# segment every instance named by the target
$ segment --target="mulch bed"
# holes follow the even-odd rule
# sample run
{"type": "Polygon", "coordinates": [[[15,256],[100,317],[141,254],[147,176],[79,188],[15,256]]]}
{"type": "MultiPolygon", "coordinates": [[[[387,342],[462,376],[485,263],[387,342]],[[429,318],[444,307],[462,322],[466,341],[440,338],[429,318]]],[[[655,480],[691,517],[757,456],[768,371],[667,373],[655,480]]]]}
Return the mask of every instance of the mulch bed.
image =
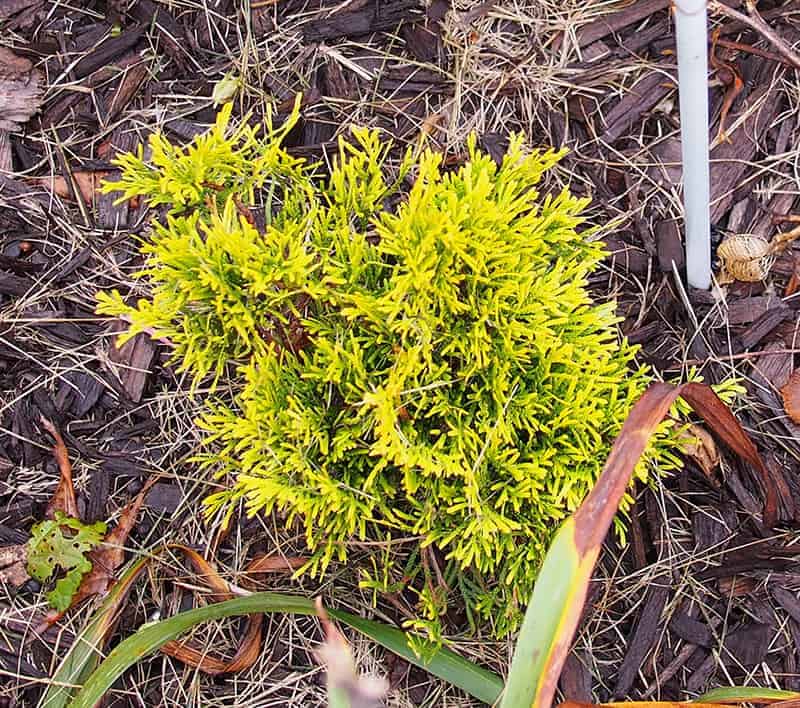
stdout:
{"type": "MultiPolygon", "coordinates": [[[[710,383],[736,375],[748,389],[736,412],[764,455],[780,496],[780,527],[766,535],[757,523],[763,493],[753,472],[729,456],[709,475],[691,461],[656,488],[640,492],[625,545],[610,537],[591,589],[581,632],[560,683],[564,696],[577,700],[683,698],[732,681],[800,690],[800,614],[797,529],[800,518],[800,429],[786,416],[779,392],[797,365],[800,255],[790,247],[780,254],[764,282],[729,284],[723,296],[687,290],[681,283],[680,168],[674,43],[667,0],[642,0],[628,4],[517,2],[448,3],[443,0],[262,1],[245,18],[234,2],[126,0],[57,4],[36,0],[0,0],[4,44],[14,56],[0,55],[0,80],[24,103],[36,100],[35,82],[41,84],[41,108],[33,117],[0,124],[0,239],[0,545],[21,543],[42,513],[59,477],[41,416],[61,429],[74,462],[81,514],[88,521],[107,518],[127,502],[154,471],[161,474],[129,543],[144,549],[164,537],[206,548],[209,542],[194,501],[209,491],[185,461],[198,442],[189,425],[199,402],[187,394],[188,382],[168,364],[169,352],[142,335],[118,348],[113,335],[125,326],[93,315],[97,290],[136,287],[129,277],[140,262],[135,243],[147,224],[147,212],[94,191],[116,153],[133,149],[159,128],[176,141],[188,141],[213,121],[212,87],[229,72],[246,73],[238,109],[261,115],[272,100],[285,115],[299,89],[303,91],[303,121],[288,139],[295,154],[324,161],[348,124],[378,125],[400,145],[415,143],[423,131],[453,165],[463,158],[463,137],[473,128],[489,152],[500,157],[509,130],[525,129],[532,144],[569,147],[551,185],[594,197],[588,214],[613,253],[591,283],[599,298],[616,297],[624,334],[642,347],[641,358],[667,379],[679,379],[694,368],[710,383]]],[[[788,224],[800,194],[800,96],[797,71],[759,31],[715,12],[719,34],[712,60],[712,221],[716,245],[729,232],[771,237],[788,224]]],[[[295,673],[313,673],[314,622],[299,623],[309,644],[289,640],[278,626],[268,637],[259,680],[201,679],[167,658],[148,659],[121,688],[114,705],[186,704],[183,683],[195,681],[207,704],[255,695],[295,673]]],[[[4,587],[0,620],[0,705],[35,705],[47,677],[83,619],[37,638],[28,633],[45,606],[40,587],[31,580],[20,588],[4,587]]],[[[431,700],[467,706],[467,701],[391,656],[376,664],[415,706],[431,700]]],[[[251,555],[278,542],[271,522],[245,521],[215,552],[227,570],[240,567],[242,544],[251,555]]],[[[758,3],[761,16],[788,46],[800,41],[800,1],[758,3]]],[[[316,675],[305,695],[292,680],[264,705],[314,705],[322,694],[316,675]]],[[[144,616],[130,607],[119,631],[129,633],[144,616]]],[[[283,587],[308,592],[313,586],[283,579],[283,587]]],[[[169,596],[178,604],[192,602],[174,588],[169,596]]],[[[293,553],[298,539],[289,539],[283,550],[293,553]]]]}

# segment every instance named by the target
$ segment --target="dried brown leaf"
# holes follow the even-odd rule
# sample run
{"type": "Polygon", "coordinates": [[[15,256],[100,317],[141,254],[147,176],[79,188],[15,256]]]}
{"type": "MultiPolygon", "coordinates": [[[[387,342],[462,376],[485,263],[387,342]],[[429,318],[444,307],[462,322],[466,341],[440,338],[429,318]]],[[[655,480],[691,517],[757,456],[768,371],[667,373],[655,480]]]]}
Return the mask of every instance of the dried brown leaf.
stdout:
{"type": "MultiPolygon", "coordinates": [[[[102,181],[110,174],[104,171],[76,171],[71,173],[77,189],[81,197],[87,204],[91,204],[102,181]]],[[[63,199],[72,199],[72,192],[66,178],[60,175],[50,176],[52,177],[34,178],[34,182],[42,185],[50,191],[63,199]]]]}
{"type": "Polygon", "coordinates": [[[795,423],[800,424],[800,369],[796,369],[792,373],[787,382],[780,390],[785,410],[790,419],[795,423]]]}
{"type": "MultiPolygon", "coordinates": [[[[198,647],[187,641],[169,641],[161,648],[162,652],[198,669],[203,672],[212,675],[242,671],[253,665],[259,657],[262,631],[262,614],[248,615],[246,627],[236,652],[231,659],[222,659],[210,654],[206,646],[198,647]]],[[[214,592],[206,597],[212,602],[219,602],[234,597],[227,582],[223,579],[212,565],[196,551],[188,547],[180,545],[173,545],[169,547],[180,550],[189,560],[201,578],[214,592]]]]}
{"type": "Polygon", "coordinates": [[[304,556],[284,556],[280,554],[265,554],[254,559],[247,567],[245,573],[251,575],[266,573],[282,573],[296,570],[308,562],[309,558],[304,556]]]}
{"type": "Polygon", "coordinates": [[[692,423],[684,433],[682,445],[683,452],[695,462],[714,485],[719,487],[719,483],[714,476],[714,471],[720,463],[720,455],[713,437],[702,426],[692,423]]]}
{"type": "Polygon", "coordinates": [[[86,556],[92,564],[92,568],[83,578],[70,604],[70,608],[90,597],[97,594],[104,595],[116,579],[115,573],[124,562],[125,550],[124,546],[137,520],[138,515],[147,493],[158,478],[152,477],[143,487],[137,496],[124,507],[115,526],[105,536],[101,545],[89,552],[86,556]]]}
{"type": "Polygon", "coordinates": [[[55,440],[53,451],[54,456],[59,468],[60,476],[59,482],[53,496],[46,507],[45,516],[49,519],[53,519],[56,511],[61,511],[67,516],[74,518],[79,517],[75,492],[72,477],[72,469],[67,448],[58,430],[52,422],[42,416],[41,424],[55,440]]]}

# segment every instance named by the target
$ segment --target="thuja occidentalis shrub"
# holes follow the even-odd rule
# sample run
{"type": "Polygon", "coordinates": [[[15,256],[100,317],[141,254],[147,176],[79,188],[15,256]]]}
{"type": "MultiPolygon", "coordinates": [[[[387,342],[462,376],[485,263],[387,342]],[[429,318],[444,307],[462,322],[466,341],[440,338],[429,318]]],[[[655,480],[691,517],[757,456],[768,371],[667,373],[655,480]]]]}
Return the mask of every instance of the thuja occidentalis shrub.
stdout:
{"type": "MultiPolygon", "coordinates": [[[[469,621],[501,636],[517,627],[553,532],[588,492],[629,409],[648,383],[647,371],[633,364],[635,348],[619,337],[613,303],[592,304],[586,281],[605,255],[602,245],[578,231],[587,202],[564,192],[542,198],[536,187],[562,154],[553,150],[526,152],[521,136],[513,136],[500,166],[469,140],[467,160],[458,169],[444,169],[440,155],[429,150],[408,151],[399,163],[389,164],[390,146],[376,130],[354,129],[328,171],[291,156],[280,144],[298,118],[297,108],[279,130],[267,119],[263,136],[245,123],[231,128],[231,104],[222,109],[215,126],[184,150],[157,134],[150,138],[149,152],[120,156],[121,177],[104,188],[167,207],[142,246],[150,295],[131,306],[117,293],[100,295],[99,312],[128,318],[131,334],[144,331],[170,342],[178,363],[196,379],[225,377],[236,392],[232,402],[210,397],[200,425],[207,435],[201,463],[217,472],[226,489],[206,499],[208,514],[229,513],[242,501],[249,514],[280,511],[287,524],[301,524],[313,558],[302,571],[320,575],[332,561],[346,561],[352,541],[385,541],[362,574],[365,588],[416,593],[419,615],[409,624],[437,638],[447,608],[465,608],[469,621]]],[[[669,445],[660,454],[669,461],[669,445]]]]}

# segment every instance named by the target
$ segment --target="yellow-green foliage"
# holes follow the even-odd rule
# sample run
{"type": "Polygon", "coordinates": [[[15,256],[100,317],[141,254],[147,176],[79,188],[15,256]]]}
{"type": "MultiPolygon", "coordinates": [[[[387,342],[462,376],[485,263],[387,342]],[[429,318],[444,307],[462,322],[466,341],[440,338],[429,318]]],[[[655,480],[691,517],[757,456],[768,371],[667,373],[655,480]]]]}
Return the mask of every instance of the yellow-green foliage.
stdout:
{"type": "Polygon", "coordinates": [[[131,308],[119,295],[100,296],[100,312],[129,317],[133,332],[148,330],[171,341],[180,362],[197,377],[227,372],[239,387],[235,406],[212,400],[200,424],[208,433],[203,462],[228,480],[228,489],[207,499],[211,513],[242,500],[250,513],[278,510],[303,527],[314,558],[306,570],[322,572],[331,560],[348,558],[348,540],[420,537],[413,553],[400,543],[375,556],[363,584],[379,591],[408,585],[420,599],[419,626],[436,636],[444,609],[465,606],[471,620],[502,634],[517,626],[554,529],[582,500],[599,473],[614,435],[647,382],[646,372],[631,366],[634,349],[618,338],[613,304],[594,305],[586,289],[587,278],[604,256],[601,246],[578,233],[584,202],[565,192],[541,198],[536,188],[542,176],[561,156],[553,151],[527,153],[517,135],[499,167],[470,140],[468,161],[456,170],[445,170],[437,153],[407,154],[391,182],[387,176],[388,147],[375,131],[354,130],[351,142],[343,141],[330,175],[322,177],[279,147],[296,114],[278,132],[268,125],[264,139],[249,128],[228,129],[229,106],[211,132],[183,150],[156,135],[151,141],[152,157],[124,156],[121,181],[106,186],[173,208],[165,223],[157,223],[144,249],[152,295],[131,308]],[[266,225],[258,229],[242,214],[242,204],[257,207],[266,225]],[[433,546],[442,552],[438,563],[424,549],[433,546]]]}

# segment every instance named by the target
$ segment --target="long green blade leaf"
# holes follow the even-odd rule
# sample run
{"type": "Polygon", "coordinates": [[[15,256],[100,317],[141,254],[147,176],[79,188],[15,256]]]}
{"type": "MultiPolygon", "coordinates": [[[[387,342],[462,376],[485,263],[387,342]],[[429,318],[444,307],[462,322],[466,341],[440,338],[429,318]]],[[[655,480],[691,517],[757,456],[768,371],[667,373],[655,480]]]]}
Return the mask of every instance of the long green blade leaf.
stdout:
{"type": "Polygon", "coordinates": [[[85,628],[77,637],[51,679],[38,708],[63,708],[68,705],[72,694],[95,669],[100,662],[104,640],[116,619],[118,610],[130,590],[130,586],[144,569],[150,558],[142,558],[133,563],[114,585],[85,628]]]}
{"type": "Polygon", "coordinates": [[[788,700],[800,699],[800,693],[761,687],[735,687],[716,688],[691,702],[700,704],[705,703],[769,703],[788,700]]]}
{"type": "MultiPolygon", "coordinates": [[[[310,615],[317,615],[313,601],[302,597],[268,592],[263,592],[187,611],[165,620],[143,626],[133,635],[119,644],[100,665],[69,704],[69,708],[92,708],[124,671],[141,659],[198,624],[231,616],[259,613],[286,613],[310,615]]],[[[439,648],[434,656],[426,663],[416,656],[409,646],[407,635],[400,631],[341,611],[327,610],[331,616],[353,628],[432,674],[450,682],[486,703],[494,703],[502,688],[502,680],[494,674],[480,668],[446,648],[439,648]]]]}
{"type": "Polygon", "coordinates": [[[402,631],[386,625],[336,610],[328,610],[329,614],[345,624],[358,631],[409,662],[458,687],[473,697],[490,705],[496,704],[503,689],[503,681],[499,676],[465,659],[458,654],[444,647],[432,648],[433,655],[430,661],[426,663],[416,655],[409,645],[408,635],[402,631]]]}
{"type": "Polygon", "coordinates": [[[647,442],[678,396],[683,397],[732,450],[749,462],[761,473],[765,487],[764,526],[774,524],[777,509],[775,486],[755,447],[727,407],[708,386],[690,383],[677,387],[657,382],[651,386],[633,407],[613,446],[599,479],[578,510],[563,524],[546,556],[529,604],[515,651],[501,708],[551,708],[556,685],[579,621],[592,571],[604,539],[647,442]]]}

